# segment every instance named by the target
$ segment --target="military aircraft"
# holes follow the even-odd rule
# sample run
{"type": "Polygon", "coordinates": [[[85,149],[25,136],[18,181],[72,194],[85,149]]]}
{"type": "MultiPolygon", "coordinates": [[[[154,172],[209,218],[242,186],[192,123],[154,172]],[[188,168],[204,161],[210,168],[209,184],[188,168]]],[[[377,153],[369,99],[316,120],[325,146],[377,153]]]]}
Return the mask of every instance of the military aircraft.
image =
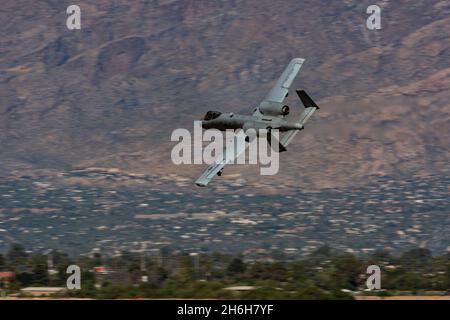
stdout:
{"type": "MultiPolygon", "coordinates": [[[[202,128],[207,129],[217,129],[223,131],[230,129],[236,130],[241,129],[245,131],[249,129],[259,130],[260,129],[266,129],[268,141],[271,146],[271,129],[278,129],[283,135],[279,140],[278,151],[282,152],[286,151],[287,146],[298,132],[303,129],[305,124],[318,107],[316,103],[302,90],[295,90],[298,96],[302,102],[305,108],[298,119],[294,121],[288,121],[286,118],[289,114],[290,109],[288,105],[283,104],[284,99],[288,96],[290,87],[297,75],[305,59],[300,58],[296,58],[290,61],[275,85],[261,103],[253,111],[252,115],[243,115],[231,113],[224,113],[217,111],[208,111],[202,121],[202,128]]],[[[235,152],[228,152],[225,150],[203,173],[195,182],[197,186],[206,186],[215,175],[221,176],[224,166],[236,159],[245,151],[248,146],[249,141],[248,136],[244,142],[237,140],[235,148],[235,152]]]]}

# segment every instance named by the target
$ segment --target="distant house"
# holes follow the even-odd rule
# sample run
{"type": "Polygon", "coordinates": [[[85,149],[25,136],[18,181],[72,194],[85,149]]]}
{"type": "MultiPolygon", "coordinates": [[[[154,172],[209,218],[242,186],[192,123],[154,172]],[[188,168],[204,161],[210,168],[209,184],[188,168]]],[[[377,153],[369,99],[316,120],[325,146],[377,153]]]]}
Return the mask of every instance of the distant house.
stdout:
{"type": "Polygon", "coordinates": [[[41,296],[39,297],[45,296],[49,296],[66,292],[67,289],[63,287],[28,287],[20,290],[22,294],[29,296],[37,296],[35,297],[41,296]]]}
{"type": "Polygon", "coordinates": [[[0,272],[0,280],[2,279],[6,279],[13,278],[15,275],[15,273],[11,271],[7,271],[5,272],[0,272]]]}
{"type": "Polygon", "coordinates": [[[234,291],[249,291],[257,289],[256,287],[252,286],[231,286],[233,287],[229,287],[223,288],[223,290],[234,291]]]}
{"type": "Polygon", "coordinates": [[[5,271],[7,272],[0,272],[0,288],[3,287],[7,287],[9,282],[9,278],[10,279],[14,277],[15,277],[15,273],[10,271],[5,271]]]}
{"type": "Polygon", "coordinates": [[[93,268],[93,271],[97,274],[107,274],[111,273],[105,268],[107,267],[101,266],[97,266],[93,268]]]}

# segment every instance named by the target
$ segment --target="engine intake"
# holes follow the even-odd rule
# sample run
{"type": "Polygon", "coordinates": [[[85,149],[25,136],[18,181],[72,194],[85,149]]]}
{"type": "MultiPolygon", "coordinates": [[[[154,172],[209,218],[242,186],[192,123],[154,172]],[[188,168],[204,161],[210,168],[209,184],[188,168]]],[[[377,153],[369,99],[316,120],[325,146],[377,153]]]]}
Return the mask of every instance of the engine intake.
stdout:
{"type": "Polygon", "coordinates": [[[264,102],[260,104],[259,109],[262,114],[264,114],[274,116],[278,116],[280,115],[285,116],[289,114],[290,110],[289,106],[285,105],[283,105],[280,103],[268,101],[264,101],[264,102]]]}

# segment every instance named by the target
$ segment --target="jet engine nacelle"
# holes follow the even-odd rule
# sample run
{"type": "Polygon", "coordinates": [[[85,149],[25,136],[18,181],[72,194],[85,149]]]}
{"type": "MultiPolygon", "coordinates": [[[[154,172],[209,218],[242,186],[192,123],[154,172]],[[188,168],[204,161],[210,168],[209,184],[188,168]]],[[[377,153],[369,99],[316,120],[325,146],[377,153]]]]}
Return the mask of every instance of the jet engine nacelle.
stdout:
{"type": "Polygon", "coordinates": [[[290,109],[289,106],[285,105],[284,105],[281,110],[282,111],[282,115],[285,116],[286,116],[290,113],[290,109]]]}
{"type": "Polygon", "coordinates": [[[289,106],[274,102],[268,101],[264,101],[259,107],[259,111],[263,114],[273,116],[278,116],[280,115],[285,116],[289,114],[290,110],[289,106]]]}

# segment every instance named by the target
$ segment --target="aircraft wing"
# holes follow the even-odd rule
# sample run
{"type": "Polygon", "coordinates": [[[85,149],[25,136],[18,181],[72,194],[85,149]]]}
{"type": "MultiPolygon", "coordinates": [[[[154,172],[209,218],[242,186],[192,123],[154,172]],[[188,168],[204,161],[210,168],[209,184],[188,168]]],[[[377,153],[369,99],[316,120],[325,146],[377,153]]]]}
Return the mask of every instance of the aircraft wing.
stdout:
{"type": "Polygon", "coordinates": [[[210,165],[195,182],[197,186],[206,186],[215,176],[218,173],[228,164],[237,158],[245,151],[249,144],[243,139],[238,139],[234,135],[234,149],[229,147],[229,148],[225,147],[223,152],[217,157],[213,164],[210,165]]]}
{"type": "Polygon", "coordinates": [[[301,67],[305,60],[301,58],[293,58],[283,72],[279,79],[277,81],[275,85],[270,91],[264,99],[263,102],[268,101],[273,102],[282,103],[287,95],[290,87],[297,75],[301,67]]]}

